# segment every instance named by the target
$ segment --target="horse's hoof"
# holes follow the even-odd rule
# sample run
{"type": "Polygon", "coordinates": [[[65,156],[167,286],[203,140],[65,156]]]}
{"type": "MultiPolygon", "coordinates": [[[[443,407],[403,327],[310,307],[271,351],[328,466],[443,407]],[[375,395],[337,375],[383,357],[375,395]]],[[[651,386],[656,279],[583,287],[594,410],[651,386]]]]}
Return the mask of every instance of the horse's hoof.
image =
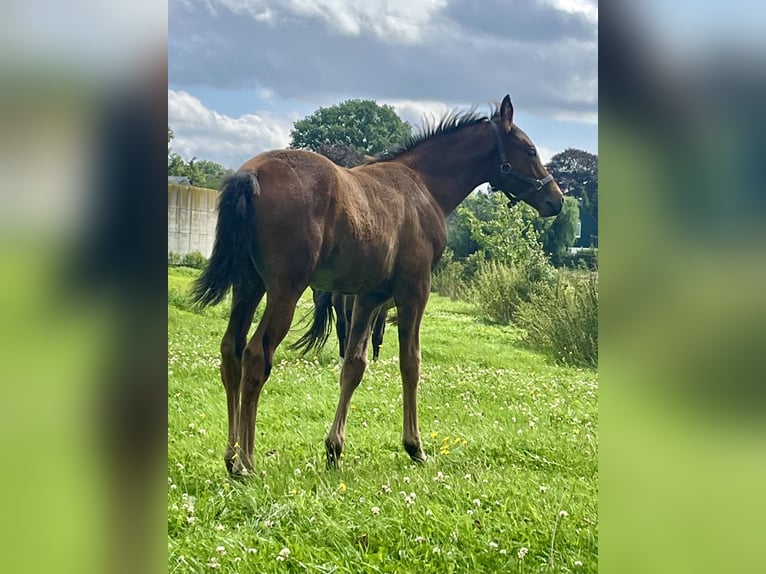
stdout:
{"type": "Polygon", "coordinates": [[[326,447],[327,469],[338,469],[340,466],[342,449],[337,446],[326,442],[326,447]]]}
{"type": "Polygon", "coordinates": [[[404,443],[404,448],[414,463],[425,463],[427,459],[426,453],[424,453],[420,444],[412,444],[404,443]]]}
{"type": "Polygon", "coordinates": [[[239,479],[244,480],[248,478],[253,475],[252,469],[248,469],[241,461],[242,460],[238,458],[232,461],[232,466],[230,470],[230,476],[234,479],[239,479]]]}

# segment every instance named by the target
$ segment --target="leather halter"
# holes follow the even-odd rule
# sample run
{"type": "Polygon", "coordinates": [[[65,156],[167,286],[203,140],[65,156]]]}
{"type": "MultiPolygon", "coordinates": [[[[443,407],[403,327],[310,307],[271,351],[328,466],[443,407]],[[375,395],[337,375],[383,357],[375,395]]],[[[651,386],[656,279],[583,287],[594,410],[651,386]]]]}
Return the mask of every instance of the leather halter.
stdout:
{"type": "Polygon", "coordinates": [[[513,169],[507,157],[502,141],[500,129],[494,120],[490,118],[489,122],[492,127],[496,137],[497,147],[501,162],[499,170],[503,177],[498,187],[492,186],[493,190],[499,190],[503,192],[509,200],[509,206],[512,206],[521,201],[526,199],[531,193],[539,192],[542,188],[553,180],[553,176],[549,174],[542,179],[531,178],[513,169]],[[519,194],[514,194],[502,187],[509,176],[529,184],[529,187],[519,194]]]}

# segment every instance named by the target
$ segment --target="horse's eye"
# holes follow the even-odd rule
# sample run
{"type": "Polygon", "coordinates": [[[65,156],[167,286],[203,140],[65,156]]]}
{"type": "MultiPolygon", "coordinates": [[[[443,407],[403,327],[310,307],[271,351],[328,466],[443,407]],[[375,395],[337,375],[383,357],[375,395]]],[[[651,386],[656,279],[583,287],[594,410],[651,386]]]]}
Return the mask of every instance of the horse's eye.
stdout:
{"type": "Polygon", "coordinates": [[[536,156],[536,152],[535,148],[530,148],[527,153],[530,157],[534,157],[536,156]]]}

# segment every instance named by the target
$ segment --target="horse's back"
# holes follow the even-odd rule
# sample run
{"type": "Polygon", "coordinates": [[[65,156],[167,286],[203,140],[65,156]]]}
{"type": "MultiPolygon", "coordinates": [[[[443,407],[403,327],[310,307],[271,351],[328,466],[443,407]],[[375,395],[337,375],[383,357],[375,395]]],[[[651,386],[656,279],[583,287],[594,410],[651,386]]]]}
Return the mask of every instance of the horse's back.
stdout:
{"type": "Polygon", "coordinates": [[[280,261],[291,260],[291,270],[306,269],[295,282],[310,281],[313,286],[322,290],[356,293],[375,288],[391,277],[403,261],[418,257],[426,266],[432,262],[434,251],[446,238],[443,222],[439,220],[438,209],[422,181],[413,170],[397,162],[376,162],[349,169],[339,167],[323,156],[309,151],[288,149],[263,153],[243,164],[238,171],[255,174],[259,187],[254,198],[259,241],[259,262],[264,274],[281,267],[280,261]]]}

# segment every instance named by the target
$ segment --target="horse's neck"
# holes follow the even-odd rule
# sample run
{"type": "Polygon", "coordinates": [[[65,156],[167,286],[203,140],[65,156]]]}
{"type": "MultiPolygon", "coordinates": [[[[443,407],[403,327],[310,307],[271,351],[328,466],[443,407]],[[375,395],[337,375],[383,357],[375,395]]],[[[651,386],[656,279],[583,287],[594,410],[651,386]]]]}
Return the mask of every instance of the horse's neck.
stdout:
{"type": "Polygon", "coordinates": [[[471,133],[446,134],[422,143],[415,149],[400,159],[418,173],[446,216],[450,213],[478,186],[487,181],[486,159],[490,152],[483,143],[491,144],[492,140],[484,142],[475,127],[471,133]]]}

